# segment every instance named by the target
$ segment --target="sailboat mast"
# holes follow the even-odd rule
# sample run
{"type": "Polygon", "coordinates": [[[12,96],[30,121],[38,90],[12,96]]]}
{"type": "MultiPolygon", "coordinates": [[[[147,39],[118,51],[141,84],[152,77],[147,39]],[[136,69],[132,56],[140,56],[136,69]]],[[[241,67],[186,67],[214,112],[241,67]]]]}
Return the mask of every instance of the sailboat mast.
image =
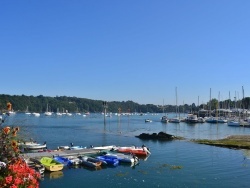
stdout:
{"type": "Polygon", "coordinates": [[[210,89],[210,96],[209,109],[210,107],[209,111],[209,115],[211,118],[211,87],[210,89]]]}
{"type": "Polygon", "coordinates": [[[198,118],[199,116],[199,95],[198,97],[198,118]]]}
{"type": "Polygon", "coordinates": [[[177,87],[175,88],[176,94],[176,118],[177,116],[177,87]]]}

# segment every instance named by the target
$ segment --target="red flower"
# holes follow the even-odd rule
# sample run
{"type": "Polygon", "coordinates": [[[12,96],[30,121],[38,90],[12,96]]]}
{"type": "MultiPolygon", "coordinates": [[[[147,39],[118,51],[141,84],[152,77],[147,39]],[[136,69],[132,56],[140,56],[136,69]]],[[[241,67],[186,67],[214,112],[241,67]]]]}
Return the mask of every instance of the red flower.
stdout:
{"type": "Polygon", "coordinates": [[[12,137],[17,135],[15,134],[19,131],[19,127],[13,128],[11,129],[10,127],[6,127],[2,129],[2,133],[0,133],[0,139],[1,143],[0,148],[0,156],[7,157],[8,161],[5,168],[1,168],[2,172],[3,169],[3,173],[1,172],[0,185],[1,188],[39,188],[39,183],[38,181],[40,177],[40,174],[38,173],[33,169],[29,168],[27,164],[25,162],[20,156],[19,158],[19,150],[17,142],[12,137]],[[13,134],[8,134],[11,132],[13,134]]]}
{"type": "Polygon", "coordinates": [[[13,178],[11,177],[13,176],[7,176],[5,179],[6,183],[9,184],[11,183],[13,178]]]}
{"type": "Polygon", "coordinates": [[[6,135],[9,134],[10,130],[10,127],[5,127],[3,130],[3,131],[6,135]]]}
{"type": "Polygon", "coordinates": [[[10,188],[19,188],[15,185],[11,185],[10,188]]]}
{"type": "Polygon", "coordinates": [[[18,177],[16,177],[14,181],[14,184],[17,185],[21,184],[22,182],[22,180],[18,177]]]}

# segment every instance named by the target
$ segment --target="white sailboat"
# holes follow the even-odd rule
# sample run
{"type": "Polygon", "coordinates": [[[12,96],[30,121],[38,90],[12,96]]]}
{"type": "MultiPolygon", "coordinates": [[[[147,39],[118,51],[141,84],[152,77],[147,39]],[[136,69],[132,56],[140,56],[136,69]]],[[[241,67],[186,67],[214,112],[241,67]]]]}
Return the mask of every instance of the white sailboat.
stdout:
{"type": "Polygon", "coordinates": [[[178,114],[178,106],[177,102],[178,104],[177,99],[177,87],[175,88],[176,98],[176,117],[169,120],[169,122],[174,123],[180,123],[180,119],[177,114],[178,114]]]}
{"type": "Polygon", "coordinates": [[[57,109],[57,111],[56,115],[58,116],[62,116],[62,112],[61,114],[58,107],[57,109]]]}
{"type": "Polygon", "coordinates": [[[26,115],[30,115],[31,114],[28,109],[28,105],[25,112],[26,115]]]}
{"type": "Polygon", "coordinates": [[[53,113],[48,110],[48,105],[47,103],[47,108],[45,113],[43,114],[46,116],[51,116],[52,114],[53,113]]]}
{"type": "MultiPolygon", "coordinates": [[[[168,123],[169,121],[168,116],[167,118],[166,112],[164,116],[162,116],[161,121],[163,123],[168,123]]],[[[164,99],[163,101],[163,114],[164,112],[164,99]]]]}
{"type": "MultiPolygon", "coordinates": [[[[240,125],[240,114],[238,114],[239,118],[238,116],[239,119],[237,120],[236,118],[229,121],[228,120],[228,124],[227,122],[228,126],[232,126],[239,127],[240,125]]],[[[237,117],[237,111],[238,111],[236,103],[237,103],[236,100],[236,90],[235,92],[235,98],[234,96],[235,100],[235,109],[237,109],[237,110],[235,113],[237,117]]]]}
{"type": "Polygon", "coordinates": [[[40,113],[33,112],[32,115],[36,116],[34,117],[39,117],[40,115],[40,113]]]}

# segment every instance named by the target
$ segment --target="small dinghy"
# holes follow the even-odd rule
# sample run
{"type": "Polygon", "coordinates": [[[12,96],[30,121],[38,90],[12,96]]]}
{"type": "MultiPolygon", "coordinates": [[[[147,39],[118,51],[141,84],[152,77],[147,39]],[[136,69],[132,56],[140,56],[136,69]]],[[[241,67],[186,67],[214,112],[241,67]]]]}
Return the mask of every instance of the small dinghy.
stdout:
{"type": "Polygon", "coordinates": [[[108,145],[110,146],[101,146],[95,147],[91,146],[91,149],[100,150],[112,150],[110,149],[117,147],[113,145],[108,145]]]}
{"type": "Polygon", "coordinates": [[[98,156],[95,158],[102,161],[102,162],[107,164],[108,165],[114,166],[118,166],[119,162],[120,161],[116,158],[111,156],[105,155],[103,156],[98,156]]]}
{"type": "Polygon", "coordinates": [[[64,165],[60,163],[52,158],[48,157],[42,157],[40,161],[44,166],[46,170],[51,171],[58,171],[63,169],[64,165]]]}
{"type": "Polygon", "coordinates": [[[111,158],[118,159],[119,162],[122,163],[135,163],[139,161],[138,157],[137,157],[134,155],[119,153],[108,153],[104,156],[107,156],[111,158]]]}
{"type": "Polygon", "coordinates": [[[69,163],[71,162],[66,158],[61,156],[54,156],[53,159],[62,164],[65,166],[70,165],[69,163]]]}
{"type": "Polygon", "coordinates": [[[81,164],[88,167],[93,167],[91,168],[96,167],[97,167],[102,165],[102,161],[101,160],[90,157],[84,156],[79,157],[81,160],[81,164]]]}
{"type": "Polygon", "coordinates": [[[74,146],[72,142],[70,145],[72,145],[68,148],[71,150],[75,150],[86,149],[88,147],[78,146],[74,146]]]}
{"type": "Polygon", "coordinates": [[[121,153],[130,154],[132,154],[138,156],[146,156],[150,154],[151,154],[148,148],[144,145],[141,146],[143,147],[128,146],[130,147],[118,147],[113,150],[114,151],[121,153]]]}
{"type": "Polygon", "coordinates": [[[63,166],[66,166],[79,165],[81,162],[82,161],[78,158],[74,156],[69,156],[65,157],[59,156],[55,156],[54,159],[59,162],[63,164],[65,165],[63,166]]]}
{"type": "Polygon", "coordinates": [[[61,150],[69,150],[70,148],[70,146],[59,146],[58,149],[61,150]]]}

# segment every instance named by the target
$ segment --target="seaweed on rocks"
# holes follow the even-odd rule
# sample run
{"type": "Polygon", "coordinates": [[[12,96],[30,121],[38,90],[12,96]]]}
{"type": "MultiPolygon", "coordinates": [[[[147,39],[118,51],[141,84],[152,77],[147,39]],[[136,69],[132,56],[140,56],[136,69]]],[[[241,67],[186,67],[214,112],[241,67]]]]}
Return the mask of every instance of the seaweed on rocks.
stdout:
{"type": "Polygon", "coordinates": [[[158,132],[160,133],[154,133],[150,134],[146,133],[143,133],[138,136],[135,136],[135,137],[146,140],[159,140],[164,141],[162,140],[168,141],[172,140],[181,139],[180,137],[177,137],[173,135],[162,132],[158,132]]]}

